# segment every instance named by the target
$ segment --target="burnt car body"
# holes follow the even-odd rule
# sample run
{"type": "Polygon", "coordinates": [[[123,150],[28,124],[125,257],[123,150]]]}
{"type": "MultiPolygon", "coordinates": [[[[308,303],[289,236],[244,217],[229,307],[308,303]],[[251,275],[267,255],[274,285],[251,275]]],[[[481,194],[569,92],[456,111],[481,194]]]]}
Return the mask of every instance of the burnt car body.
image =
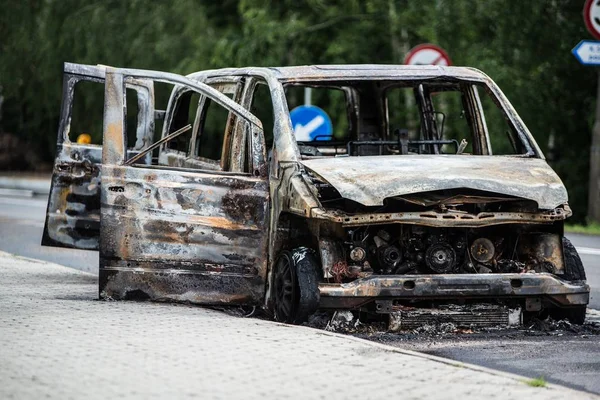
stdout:
{"type": "Polygon", "coordinates": [[[563,237],[563,221],[571,215],[565,186],[546,162],[536,142],[499,88],[482,71],[460,67],[363,65],[225,69],[197,72],[186,77],[160,72],[66,64],[61,127],[43,244],[100,250],[100,297],[116,299],[141,298],[209,304],[262,306],[283,322],[303,323],[316,309],[350,309],[385,315],[407,306],[427,307],[446,302],[488,302],[522,307],[528,313],[551,311],[582,323],[590,294],[576,249],[563,237]],[[290,118],[291,91],[306,88],[334,91],[343,121],[334,136],[297,142],[290,118]],[[103,143],[91,149],[72,143],[68,136],[73,83],[85,79],[105,84],[103,143]],[[154,138],[155,111],[153,83],[173,84],[160,138],[154,138]],[[126,95],[129,88],[138,94],[137,139],[134,146],[128,146],[126,95]],[[499,136],[490,134],[482,97],[486,95],[508,129],[499,136]],[[496,155],[491,140],[500,137],[508,154],[496,155]]]}

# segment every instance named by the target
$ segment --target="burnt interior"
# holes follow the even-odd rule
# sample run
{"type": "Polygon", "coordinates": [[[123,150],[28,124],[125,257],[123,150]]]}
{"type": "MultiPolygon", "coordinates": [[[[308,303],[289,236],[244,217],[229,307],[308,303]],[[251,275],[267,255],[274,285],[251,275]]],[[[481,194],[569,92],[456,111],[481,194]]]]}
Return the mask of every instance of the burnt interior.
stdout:
{"type": "Polygon", "coordinates": [[[303,159],[343,156],[433,154],[465,154],[480,155],[503,154],[533,156],[535,153],[524,136],[517,130],[489,87],[479,82],[471,82],[449,77],[422,80],[387,80],[311,81],[293,82],[284,84],[290,110],[302,104],[298,90],[308,88],[314,91],[312,102],[332,116],[333,128],[332,134],[319,134],[309,138],[296,132],[299,150],[303,159]]]}

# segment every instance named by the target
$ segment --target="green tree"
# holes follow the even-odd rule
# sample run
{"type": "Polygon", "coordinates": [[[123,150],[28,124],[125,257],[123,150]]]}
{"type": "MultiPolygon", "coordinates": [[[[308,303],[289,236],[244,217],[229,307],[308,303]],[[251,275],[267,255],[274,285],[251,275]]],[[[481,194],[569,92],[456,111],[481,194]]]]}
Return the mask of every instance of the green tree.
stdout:
{"type": "MultiPolygon", "coordinates": [[[[443,46],[456,64],[480,68],[496,81],[514,105],[567,185],[577,219],[583,219],[586,210],[588,165],[596,76],[592,69],[579,65],[569,51],[580,39],[589,38],[581,17],[583,1],[557,0],[543,2],[492,0],[476,2],[469,0],[440,0],[420,1],[398,0],[227,0],[221,1],[179,0],[168,3],[146,0],[119,1],[47,0],[23,0],[18,2],[4,1],[0,15],[0,83],[4,101],[0,131],[16,133],[29,142],[32,149],[49,162],[53,157],[61,90],[61,68],[64,61],[155,69],[183,73],[209,68],[236,66],[266,66],[345,63],[401,63],[407,50],[420,43],[430,42],[443,46]]],[[[100,106],[102,99],[92,99],[84,105],[90,112],[100,106]]],[[[159,103],[166,100],[167,93],[159,92],[159,103]]]]}

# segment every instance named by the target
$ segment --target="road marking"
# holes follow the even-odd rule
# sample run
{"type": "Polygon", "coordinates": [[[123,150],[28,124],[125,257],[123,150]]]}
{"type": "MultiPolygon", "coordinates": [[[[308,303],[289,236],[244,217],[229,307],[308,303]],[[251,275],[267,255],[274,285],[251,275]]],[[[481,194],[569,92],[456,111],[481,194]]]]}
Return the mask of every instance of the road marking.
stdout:
{"type": "Polygon", "coordinates": [[[588,308],[587,307],[586,314],[586,322],[600,323],[600,311],[594,309],[588,308]]]}
{"type": "Polygon", "coordinates": [[[46,207],[46,200],[37,199],[21,198],[16,198],[0,197],[0,204],[6,204],[22,206],[34,206],[44,208],[46,207]]]}
{"type": "Polygon", "coordinates": [[[600,249],[596,248],[582,247],[576,246],[576,250],[581,254],[588,255],[600,255],[600,249]]]}
{"type": "Polygon", "coordinates": [[[9,223],[12,225],[21,225],[30,226],[38,228],[44,228],[45,224],[44,222],[40,222],[36,220],[32,220],[18,219],[8,218],[1,216],[0,217],[0,223],[9,223]]]}
{"type": "Polygon", "coordinates": [[[34,196],[34,192],[32,190],[12,189],[4,188],[0,188],[0,196],[5,196],[24,197],[28,197],[30,198],[34,196]]]}

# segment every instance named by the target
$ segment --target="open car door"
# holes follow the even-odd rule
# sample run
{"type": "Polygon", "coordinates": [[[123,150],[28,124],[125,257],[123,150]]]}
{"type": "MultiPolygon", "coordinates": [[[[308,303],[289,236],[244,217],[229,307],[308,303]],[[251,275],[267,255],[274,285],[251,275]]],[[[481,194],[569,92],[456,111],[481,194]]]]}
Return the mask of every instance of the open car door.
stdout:
{"type": "MultiPolygon", "coordinates": [[[[105,67],[69,63],[65,63],[63,84],[62,101],[57,143],[57,151],[54,165],[50,192],[42,241],[42,245],[92,250],[99,250],[100,218],[100,188],[101,184],[100,167],[102,156],[102,144],[79,144],[70,133],[74,102],[85,100],[80,98],[75,99],[75,89],[81,82],[90,82],[103,88],[105,80],[105,67]]],[[[127,147],[130,153],[137,152],[152,141],[154,133],[154,90],[152,81],[133,80],[126,86],[137,94],[138,111],[137,116],[136,141],[127,147]]],[[[85,128],[92,130],[92,126],[85,128]]]]}
{"type": "Polygon", "coordinates": [[[104,126],[104,149],[102,165],[100,263],[100,298],[174,300],[205,304],[261,304],[264,299],[268,257],[269,185],[263,132],[261,122],[241,106],[210,86],[173,74],[140,70],[106,69],[106,82],[104,126]],[[147,79],[174,85],[174,93],[167,109],[162,138],[146,149],[150,151],[166,146],[186,134],[191,134],[179,147],[190,159],[185,165],[166,165],[158,156],[156,164],[148,165],[128,156],[125,149],[126,127],[124,123],[124,89],[129,81],[147,79]],[[223,145],[213,158],[203,157],[203,150],[215,145],[217,139],[206,140],[211,111],[223,111],[226,118],[218,139],[223,145]],[[182,125],[172,116],[197,104],[197,108],[182,125]],[[178,102],[176,94],[182,92],[199,95],[196,102],[178,102]]]}

